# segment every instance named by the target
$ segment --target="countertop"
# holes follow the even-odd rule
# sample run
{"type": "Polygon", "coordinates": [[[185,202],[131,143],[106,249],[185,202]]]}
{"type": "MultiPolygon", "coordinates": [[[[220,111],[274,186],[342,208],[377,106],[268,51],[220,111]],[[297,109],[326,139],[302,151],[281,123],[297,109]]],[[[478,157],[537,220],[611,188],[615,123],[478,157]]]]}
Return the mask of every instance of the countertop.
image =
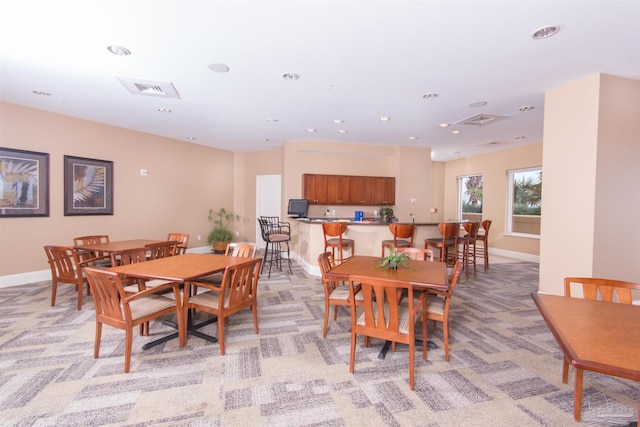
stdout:
{"type": "MultiPolygon", "coordinates": [[[[361,221],[356,221],[350,218],[321,217],[319,218],[287,218],[290,220],[295,220],[301,223],[320,224],[324,223],[337,222],[343,222],[348,224],[357,225],[384,226],[388,226],[390,224],[381,221],[380,219],[366,218],[361,221]]],[[[418,226],[437,226],[439,223],[424,223],[416,222],[415,225],[418,226]]],[[[404,222],[394,221],[394,223],[403,224],[411,224],[411,222],[404,222]]]]}

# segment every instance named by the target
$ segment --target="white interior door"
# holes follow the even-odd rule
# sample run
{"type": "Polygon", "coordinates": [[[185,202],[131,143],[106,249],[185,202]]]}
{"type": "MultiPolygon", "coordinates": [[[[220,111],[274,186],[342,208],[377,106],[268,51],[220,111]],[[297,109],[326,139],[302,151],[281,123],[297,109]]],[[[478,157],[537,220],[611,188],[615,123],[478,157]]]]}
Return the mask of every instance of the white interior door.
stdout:
{"type": "MultiPolygon", "coordinates": [[[[264,216],[281,216],[281,175],[258,175],[256,185],[256,213],[257,217],[264,216]]],[[[256,243],[258,248],[265,248],[265,243],[262,238],[259,224],[256,219],[256,243]]]]}

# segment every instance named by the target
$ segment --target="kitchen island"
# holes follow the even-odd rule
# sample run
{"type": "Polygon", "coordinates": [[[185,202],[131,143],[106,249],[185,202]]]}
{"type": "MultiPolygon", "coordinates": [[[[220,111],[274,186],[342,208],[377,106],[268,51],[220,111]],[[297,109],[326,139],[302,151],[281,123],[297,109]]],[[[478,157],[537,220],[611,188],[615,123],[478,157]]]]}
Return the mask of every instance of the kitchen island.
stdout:
{"type": "MultiPolygon", "coordinates": [[[[393,239],[388,223],[384,223],[377,220],[366,219],[362,221],[356,221],[352,219],[330,218],[300,218],[298,219],[289,219],[292,227],[292,250],[296,254],[298,262],[311,274],[320,275],[320,271],[317,262],[317,258],[324,250],[324,240],[322,228],[322,223],[329,222],[346,222],[347,230],[343,237],[353,239],[355,243],[355,255],[381,256],[381,241],[393,239]]],[[[437,223],[416,223],[417,228],[414,238],[414,247],[424,247],[424,239],[441,237],[437,227],[437,223]]],[[[345,251],[345,256],[350,256],[349,251],[345,251]]]]}

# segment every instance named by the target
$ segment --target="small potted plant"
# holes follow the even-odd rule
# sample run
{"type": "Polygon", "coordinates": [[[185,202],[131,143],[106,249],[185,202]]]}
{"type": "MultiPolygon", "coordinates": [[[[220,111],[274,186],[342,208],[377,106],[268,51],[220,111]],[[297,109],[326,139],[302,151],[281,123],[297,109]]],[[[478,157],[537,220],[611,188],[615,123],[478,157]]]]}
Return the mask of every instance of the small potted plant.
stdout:
{"type": "Polygon", "coordinates": [[[391,250],[390,255],[382,258],[380,263],[377,267],[382,268],[397,269],[398,265],[400,264],[408,268],[407,262],[406,262],[409,258],[405,252],[395,255],[395,247],[392,245],[390,249],[391,250]]]}
{"type": "Polygon", "coordinates": [[[394,213],[393,207],[391,206],[383,206],[379,208],[379,213],[378,211],[379,216],[384,223],[391,223],[393,219],[394,213]]]}
{"type": "Polygon", "coordinates": [[[212,229],[208,236],[208,243],[212,245],[213,250],[216,252],[224,252],[228,243],[232,241],[234,236],[231,230],[231,226],[233,222],[239,220],[239,216],[230,211],[228,211],[224,208],[220,208],[216,213],[213,209],[209,209],[208,219],[212,225],[212,229]]]}

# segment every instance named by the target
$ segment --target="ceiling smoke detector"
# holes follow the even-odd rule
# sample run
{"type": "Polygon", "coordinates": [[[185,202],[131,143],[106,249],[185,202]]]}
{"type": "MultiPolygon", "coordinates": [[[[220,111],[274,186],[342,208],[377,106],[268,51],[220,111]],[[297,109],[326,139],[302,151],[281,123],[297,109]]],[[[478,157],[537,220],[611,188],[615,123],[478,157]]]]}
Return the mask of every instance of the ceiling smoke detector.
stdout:
{"type": "Polygon", "coordinates": [[[478,114],[456,122],[456,124],[461,124],[477,126],[483,126],[491,124],[504,119],[508,118],[508,116],[497,115],[487,114],[478,114]]]}
{"type": "Polygon", "coordinates": [[[140,95],[166,98],[181,99],[175,88],[171,82],[146,80],[121,77],[117,77],[120,82],[134,95],[140,95]]]}

